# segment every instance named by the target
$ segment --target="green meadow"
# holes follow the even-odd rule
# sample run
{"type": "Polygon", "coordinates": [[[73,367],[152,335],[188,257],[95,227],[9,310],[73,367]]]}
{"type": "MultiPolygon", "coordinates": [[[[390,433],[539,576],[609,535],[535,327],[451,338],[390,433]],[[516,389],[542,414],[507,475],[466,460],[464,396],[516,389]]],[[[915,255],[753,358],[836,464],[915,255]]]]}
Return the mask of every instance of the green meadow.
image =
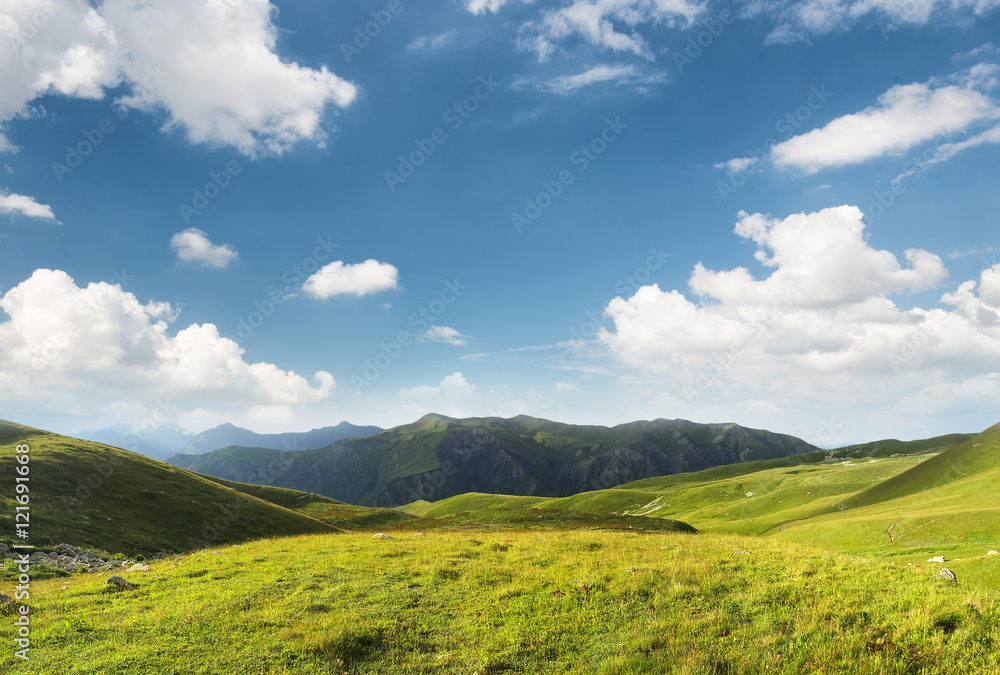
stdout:
{"type": "MultiPolygon", "coordinates": [[[[294,490],[222,481],[121,451],[14,425],[0,427],[0,473],[12,475],[14,442],[27,438],[32,447],[33,535],[43,550],[62,541],[133,559],[147,558],[149,570],[119,573],[138,587],[113,591],[104,574],[40,575],[31,583],[31,660],[22,662],[9,647],[0,656],[4,671],[31,673],[462,673],[729,673],[1000,673],[1000,556],[987,553],[1000,547],[1000,424],[982,433],[910,443],[884,442],[655,478],[558,499],[471,493],[396,509],[369,509],[294,490]],[[205,512],[234,514],[207,542],[205,512]],[[78,492],[79,476],[102,476],[89,494],[78,492]],[[957,582],[938,576],[943,566],[957,574],[957,582]],[[157,551],[172,552],[162,559],[148,560],[157,551]]],[[[15,605],[0,604],[6,634],[12,634],[15,605]]],[[[6,574],[0,592],[13,595],[15,580],[6,574]]],[[[2,518],[14,511],[7,499],[2,518]]]]}

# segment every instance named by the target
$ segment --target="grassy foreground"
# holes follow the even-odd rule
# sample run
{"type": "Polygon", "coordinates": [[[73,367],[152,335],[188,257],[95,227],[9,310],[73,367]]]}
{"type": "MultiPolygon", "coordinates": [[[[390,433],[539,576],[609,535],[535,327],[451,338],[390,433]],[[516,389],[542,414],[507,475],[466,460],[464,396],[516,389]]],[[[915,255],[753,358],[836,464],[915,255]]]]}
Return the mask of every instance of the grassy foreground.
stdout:
{"type": "Polygon", "coordinates": [[[313,535],[246,543],[153,563],[151,571],[126,576],[141,586],[134,591],[107,592],[106,575],[83,575],[34,583],[31,662],[15,662],[10,650],[3,650],[0,666],[5,672],[48,673],[505,673],[1000,673],[1000,599],[933,578],[940,566],[899,567],[773,540],[739,535],[642,534],[618,531],[556,531],[436,530],[422,534],[398,530],[391,541],[366,534],[313,535]]]}

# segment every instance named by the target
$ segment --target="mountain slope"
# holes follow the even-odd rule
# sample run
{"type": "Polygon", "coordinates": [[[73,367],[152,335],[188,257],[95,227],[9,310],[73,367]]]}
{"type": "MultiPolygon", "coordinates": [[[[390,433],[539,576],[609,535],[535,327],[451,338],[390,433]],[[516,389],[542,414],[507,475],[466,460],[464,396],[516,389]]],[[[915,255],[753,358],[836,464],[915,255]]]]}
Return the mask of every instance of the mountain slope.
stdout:
{"type": "MultiPolygon", "coordinates": [[[[13,485],[16,444],[25,443],[29,446],[30,519],[28,544],[44,546],[66,543],[86,548],[130,555],[183,550],[274,536],[336,531],[330,525],[249,494],[235,491],[212,480],[129,451],[0,421],[0,474],[13,485]]],[[[13,490],[0,491],[0,530],[4,543],[15,543],[13,490]]]]}
{"type": "Polygon", "coordinates": [[[610,427],[568,425],[528,417],[455,419],[430,414],[412,424],[396,427],[370,436],[340,441],[324,449],[284,452],[260,448],[226,448],[198,456],[176,456],[170,462],[197,472],[239,482],[274,485],[322,494],[348,503],[377,506],[396,506],[424,499],[439,499],[467,492],[475,492],[560,497],[640,479],[754,460],[764,460],[817,451],[815,447],[793,437],[729,424],[698,424],[683,420],[644,421],[610,427]]]}
{"type": "Polygon", "coordinates": [[[911,495],[934,488],[974,475],[1000,470],[1000,423],[983,432],[902,473],[847,500],[846,505],[852,509],[911,495]]]}

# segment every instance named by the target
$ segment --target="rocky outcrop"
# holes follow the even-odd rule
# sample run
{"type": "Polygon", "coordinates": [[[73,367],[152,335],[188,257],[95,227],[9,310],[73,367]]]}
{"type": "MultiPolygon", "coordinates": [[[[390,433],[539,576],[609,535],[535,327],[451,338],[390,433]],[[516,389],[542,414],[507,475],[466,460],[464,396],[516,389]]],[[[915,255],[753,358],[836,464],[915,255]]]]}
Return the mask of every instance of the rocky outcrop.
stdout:
{"type": "MultiPolygon", "coordinates": [[[[30,565],[45,565],[56,568],[68,573],[85,572],[96,572],[118,570],[123,570],[131,566],[142,565],[147,571],[150,566],[131,560],[112,560],[102,558],[92,553],[64,543],[49,551],[36,550],[30,553],[28,559],[30,565]]],[[[13,551],[5,545],[0,544],[0,559],[20,560],[20,552],[13,551]]],[[[169,555],[165,552],[155,555],[153,559],[165,558],[169,555]]]]}

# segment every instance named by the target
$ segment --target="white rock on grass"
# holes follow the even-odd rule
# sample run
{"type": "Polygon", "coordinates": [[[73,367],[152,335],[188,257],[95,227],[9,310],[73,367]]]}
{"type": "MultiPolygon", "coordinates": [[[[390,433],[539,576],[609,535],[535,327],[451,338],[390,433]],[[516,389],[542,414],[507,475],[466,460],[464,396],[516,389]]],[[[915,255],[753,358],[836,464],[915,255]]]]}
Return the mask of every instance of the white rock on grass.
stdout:
{"type": "Polygon", "coordinates": [[[926,562],[930,563],[943,563],[945,560],[943,556],[936,556],[931,558],[926,562]]]}
{"type": "Polygon", "coordinates": [[[991,550],[986,554],[989,556],[996,555],[1000,554],[1000,552],[999,552],[995,550],[991,550]]]}
{"type": "Polygon", "coordinates": [[[394,539],[394,538],[387,534],[379,532],[373,535],[373,538],[382,539],[390,539],[390,540],[394,539]]]}
{"type": "Polygon", "coordinates": [[[148,571],[151,569],[149,565],[141,563],[136,563],[128,568],[125,572],[148,571]]]}

